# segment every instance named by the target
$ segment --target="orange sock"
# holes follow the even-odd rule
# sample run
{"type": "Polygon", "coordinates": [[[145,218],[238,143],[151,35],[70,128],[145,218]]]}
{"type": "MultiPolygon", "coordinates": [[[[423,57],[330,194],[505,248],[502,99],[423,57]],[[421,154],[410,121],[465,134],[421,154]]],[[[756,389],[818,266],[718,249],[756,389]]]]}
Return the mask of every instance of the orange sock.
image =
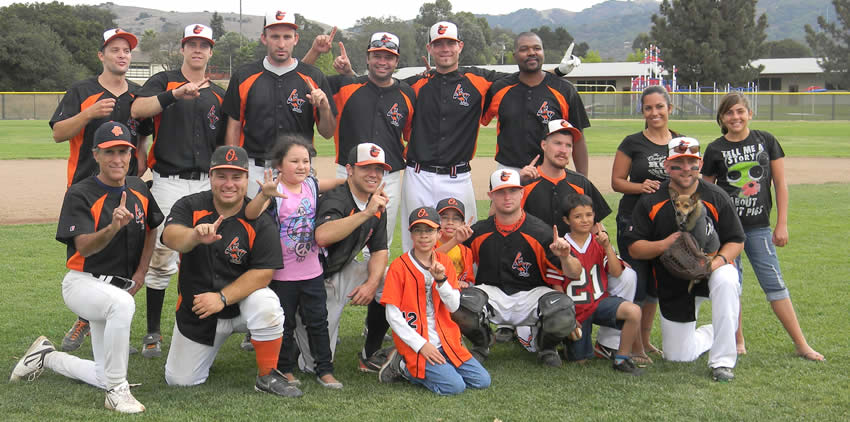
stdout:
{"type": "Polygon", "coordinates": [[[276,369],[280,350],[282,342],[282,337],[269,341],[259,341],[252,338],[251,341],[255,349],[255,353],[258,369],[259,376],[264,376],[269,374],[274,369],[276,369]]]}

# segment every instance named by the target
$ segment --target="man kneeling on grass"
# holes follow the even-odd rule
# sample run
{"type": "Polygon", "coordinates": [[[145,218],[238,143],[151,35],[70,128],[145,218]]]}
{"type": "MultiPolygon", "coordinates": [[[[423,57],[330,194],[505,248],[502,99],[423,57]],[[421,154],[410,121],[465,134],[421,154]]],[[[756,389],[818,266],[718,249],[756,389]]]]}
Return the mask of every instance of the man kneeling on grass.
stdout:
{"type": "Polygon", "coordinates": [[[402,377],[442,395],[460,394],[467,387],[483,389],[490,385],[490,375],[462,344],[460,329],[450,316],[461,306],[456,273],[449,257],[434,250],[440,225],[440,217],[435,209],[430,207],[421,207],[413,210],[409,218],[409,227],[413,248],[392,262],[387,273],[381,304],[386,306],[386,318],[392,328],[396,347],[380,370],[378,379],[382,382],[392,382],[402,377]]]}

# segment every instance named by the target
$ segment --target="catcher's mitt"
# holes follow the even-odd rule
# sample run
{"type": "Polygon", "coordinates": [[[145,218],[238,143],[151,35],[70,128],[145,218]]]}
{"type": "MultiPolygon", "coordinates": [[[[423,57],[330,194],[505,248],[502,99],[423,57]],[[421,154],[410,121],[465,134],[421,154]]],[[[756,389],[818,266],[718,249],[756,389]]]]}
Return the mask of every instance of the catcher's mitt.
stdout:
{"type": "Polygon", "coordinates": [[[683,280],[696,281],[704,280],[708,279],[711,273],[711,261],[702,251],[693,235],[688,232],[682,232],[676,240],[660,257],[661,264],[674,276],[683,280]]]}

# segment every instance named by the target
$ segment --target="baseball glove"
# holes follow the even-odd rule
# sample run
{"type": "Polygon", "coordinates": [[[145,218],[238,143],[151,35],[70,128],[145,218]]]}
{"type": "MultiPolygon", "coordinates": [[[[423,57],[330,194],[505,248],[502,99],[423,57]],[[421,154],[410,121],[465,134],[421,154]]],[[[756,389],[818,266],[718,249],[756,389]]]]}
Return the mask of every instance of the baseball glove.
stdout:
{"type": "Polygon", "coordinates": [[[676,240],[660,257],[661,264],[674,276],[683,280],[696,281],[700,281],[708,279],[711,273],[711,261],[702,251],[693,235],[688,232],[682,232],[676,240]]]}

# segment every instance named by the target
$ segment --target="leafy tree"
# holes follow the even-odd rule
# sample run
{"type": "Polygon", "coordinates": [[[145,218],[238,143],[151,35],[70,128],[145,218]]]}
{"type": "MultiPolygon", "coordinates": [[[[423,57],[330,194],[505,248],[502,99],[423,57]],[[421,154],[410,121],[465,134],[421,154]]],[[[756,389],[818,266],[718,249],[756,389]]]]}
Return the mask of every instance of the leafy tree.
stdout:
{"type": "MultiPolygon", "coordinates": [[[[639,33],[632,42],[631,48],[634,50],[642,50],[648,48],[652,43],[651,39],[647,33],[639,33]]],[[[631,61],[630,59],[626,61],[631,61]]]]}
{"type": "MultiPolygon", "coordinates": [[[[114,16],[109,10],[96,6],[69,6],[55,1],[51,3],[14,3],[6,7],[0,8],[0,26],[7,26],[16,20],[32,26],[38,24],[48,27],[57,35],[61,46],[72,55],[74,63],[82,64],[90,75],[99,74],[102,70],[102,65],[96,54],[102,43],[102,35],[105,30],[115,27],[114,16]]],[[[25,50],[25,55],[44,55],[47,51],[29,48],[25,50]]]]}
{"type": "Polygon", "coordinates": [[[255,51],[260,43],[256,40],[248,40],[243,37],[237,32],[227,32],[220,37],[213,50],[213,55],[208,64],[211,72],[218,73],[228,73],[242,65],[259,59],[255,57],[255,51]]]}
{"type": "Polygon", "coordinates": [[[632,53],[629,53],[625,61],[628,62],[638,62],[642,61],[645,57],[644,51],[641,49],[634,49],[632,53]]]}
{"type": "Polygon", "coordinates": [[[582,62],[587,63],[599,63],[603,61],[598,51],[594,50],[589,50],[586,54],[582,59],[582,62]]]}
{"type": "Polygon", "coordinates": [[[756,79],[763,67],[755,68],[749,63],[758,57],[765,35],[767,20],[765,15],[755,18],[756,0],[663,0],[658,13],[652,16],[653,26],[649,37],[657,41],[664,54],[664,66],[669,72],[675,64],[681,84],[701,82],[731,83],[737,85],[756,79]]]}
{"type": "Polygon", "coordinates": [[[850,0],[833,0],[837,19],[838,22],[827,22],[823,16],[819,16],[817,21],[822,32],[817,32],[809,25],[805,26],[806,40],[818,58],[819,65],[825,70],[828,80],[844,89],[850,89],[850,0]]]}
{"type": "MultiPolygon", "coordinates": [[[[417,38],[417,44],[423,48],[428,42],[428,32],[431,26],[437,22],[442,21],[453,21],[452,6],[450,0],[437,0],[432,3],[423,3],[419,10],[419,13],[414,20],[414,24],[416,28],[417,38]]],[[[461,39],[464,39],[465,35],[464,29],[459,28],[461,39]]]]}
{"type": "MultiPolygon", "coordinates": [[[[352,65],[356,72],[363,73],[366,69],[366,48],[373,33],[384,31],[392,33],[399,37],[400,44],[400,54],[398,67],[422,66],[421,56],[425,53],[422,45],[418,44],[415,26],[392,16],[387,17],[367,17],[359,19],[352,30],[356,35],[344,42],[352,65]]],[[[335,41],[339,38],[342,32],[338,32],[335,41]]],[[[334,56],[339,53],[334,47],[334,56]]]]}
{"type": "Polygon", "coordinates": [[[764,42],[760,58],[789,58],[812,57],[813,53],[812,50],[805,45],[793,39],[788,38],[780,40],[764,42]]]}
{"type": "Polygon", "coordinates": [[[216,12],[213,12],[209,25],[212,30],[213,36],[213,40],[217,42],[226,32],[224,25],[224,21],[223,17],[216,12]]]}
{"type": "Polygon", "coordinates": [[[183,57],[180,51],[183,34],[183,29],[177,31],[163,32],[155,32],[152,30],[146,30],[139,42],[139,49],[149,55],[151,63],[160,64],[167,70],[179,69],[182,65],[183,57]]]}
{"type": "Polygon", "coordinates": [[[47,25],[16,20],[12,20],[0,25],[0,70],[0,91],[61,91],[66,89],[74,82],[91,75],[88,69],[75,61],[71,53],[63,46],[61,37],[47,25]]]}

